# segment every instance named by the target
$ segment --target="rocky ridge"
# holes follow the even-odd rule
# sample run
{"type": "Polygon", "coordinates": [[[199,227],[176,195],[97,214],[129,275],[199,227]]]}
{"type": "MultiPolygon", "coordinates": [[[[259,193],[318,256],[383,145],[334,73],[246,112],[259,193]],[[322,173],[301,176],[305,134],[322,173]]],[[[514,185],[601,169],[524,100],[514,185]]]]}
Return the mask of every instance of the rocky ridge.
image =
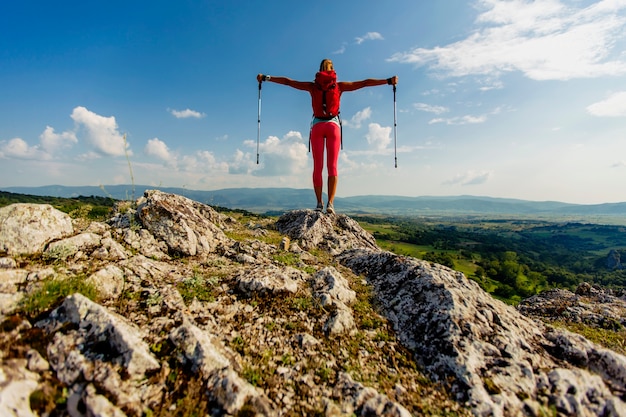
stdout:
{"type": "MultiPolygon", "coordinates": [[[[626,416],[626,358],[581,336],[552,327],[490,297],[463,274],[435,264],[382,251],[371,235],[346,215],[331,216],[308,210],[291,211],[278,219],[235,219],[181,196],[147,190],[135,209],[120,209],[108,223],[82,223],[46,205],[13,205],[0,209],[0,350],[0,416],[54,415],[97,416],[187,415],[192,411],[204,415],[288,415],[367,416],[443,415],[511,416],[524,415],[626,416]],[[65,284],[81,289],[42,305],[36,303],[65,284]]],[[[626,310],[626,301],[614,296],[607,311],[618,316],[626,310]]]]}

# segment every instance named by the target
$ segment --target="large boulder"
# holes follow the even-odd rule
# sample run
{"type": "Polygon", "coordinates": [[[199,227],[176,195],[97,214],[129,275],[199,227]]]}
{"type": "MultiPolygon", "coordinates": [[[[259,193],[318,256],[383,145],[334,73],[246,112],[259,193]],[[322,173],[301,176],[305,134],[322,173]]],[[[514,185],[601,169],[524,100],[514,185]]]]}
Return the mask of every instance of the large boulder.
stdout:
{"type": "Polygon", "coordinates": [[[219,244],[230,241],[217,225],[221,220],[219,213],[208,206],[178,195],[165,193],[157,190],[149,190],[144,193],[145,202],[138,207],[138,214],[143,226],[153,234],[156,238],[164,241],[172,252],[190,256],[214,252],[219,244]]]}
{"type": "Polygon", "coordinates": [[[47,204],[27,204],[19,203],[0,208],[0,253],[5,253],[9,255],[28,255],[42,252],[48,243],[73,234],[73,228],[71,218],[66,214],[47,204]]]}
{"type": "Polygon", "coordinates": [[[354,220],[344,214],[328,215],[312,210],[295,210],[282,215],[276,223],[277,230],[295,240],[300,241],[300,246],[306,250],[317,248],[328,250],[331,254],[336,255],[346,250],[356,248],[365,248],[373,250],[379,250],[374,237],[366,231],[354,220]]]}

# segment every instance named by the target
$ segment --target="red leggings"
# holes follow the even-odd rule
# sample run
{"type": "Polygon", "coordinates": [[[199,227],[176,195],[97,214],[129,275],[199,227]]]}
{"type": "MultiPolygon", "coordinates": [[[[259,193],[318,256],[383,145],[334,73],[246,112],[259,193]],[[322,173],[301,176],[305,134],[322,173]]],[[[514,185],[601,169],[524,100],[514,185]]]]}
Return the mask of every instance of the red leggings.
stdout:
{"type": "Polygon", "coordinates": [[[311,147],[313,158],[313,183],[314,187],[323,187],[323,181],[322,175],[324,160],[324,144],[326,144],[327,156],[327,162],[328,176],[338,176],[337,164],[341,142],[341,136],[339,124],[332,122],[319,122],[314,124],[311,130],[311,147]]]}

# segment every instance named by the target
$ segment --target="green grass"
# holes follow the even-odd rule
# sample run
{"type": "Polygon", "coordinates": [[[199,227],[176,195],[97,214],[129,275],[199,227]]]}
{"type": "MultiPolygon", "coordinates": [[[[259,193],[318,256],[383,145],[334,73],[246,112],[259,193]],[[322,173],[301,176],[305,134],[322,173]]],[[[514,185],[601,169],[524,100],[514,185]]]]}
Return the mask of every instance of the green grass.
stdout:
{"type": "Polygon", "coordinates": [[[242,373],[243,378],[247,380],[250,384],[256,387],[263,383],[263,374],[261,370],[256,367],[250,366],[245,366],[242,373]]]}
{"type": "Polygon", "coordinates": [[[289,252],[283,252],[272,255],[272,259],[277,262],[287,266],[296,267],[300,264],[300,256],[297,254],[289,252]]]}
{"type": "Polygon", "coordinates": [[[579,323],[574,323],[559,321],[551,323],[556,327],[564,328],[572,332],[578,333],[593,342],[626,356],[626,328],[622,327],[616,330],[598,328],[579,323]]]}
{"type": "Polygon", "coordinates": [[[301,311],[305,311],[309,309],[314,305],[312,297],[296,297],[291,299],[291,306],[294,310],[301,311]]]}
{"type": "Polygon", "coordinates": [[[238,335],[233,338],[230,342],[230,346],[236,351],[241,354],[245,354],[247,345],[243,338],[242,337],[238,335]]]}
{"type": "Polygon", "coordinates": [[[197,270],[192,276],[184,279],[176,286],[183,299],[186,304],[190,303],[195,299],[202,302],[213,302],[215,299],[214,290],[219,281],[217,277],[204,278],[197,270]]]}
{"type": "Polygon", "coordinates": [[[475,274],[477,268],[476,264],[470,261],[463,259],[455,259],[454,264],[455,262],[455,267],[454,269],[461,272],[467,276],[468,277],[470,277],[475,274]]]}
{"type": "Polygon", "coordinates": [[[399,255],[408,256],[419,259],[427,259],[426,255],[430,253],[441,254],[449,254],[453,256],[454,260],[454,269],[465,274],[468,277],[474,275],[477,269],[477,265],[471,261],[466,259],[460,259],[456,255],[457,251],[449,250],[440,250],[428,245],[419,245],[403,242],[391,241],[382,239],[378,239],[377,244],[383,249],[399,255]]]}
{"type": "Polygon", "coordinates": [[[86,281],[85,275],[79,275],[75,276],[62,278],[55,278],[46,280],[42,283],[41,287],[26,295],[21,301],[18,308],[27,315],[36,315],[55,307],[66,297],[75,293],[80,293],[93,301],[97,301],[99,297],[97,288],[93,285],[86,281]]]}

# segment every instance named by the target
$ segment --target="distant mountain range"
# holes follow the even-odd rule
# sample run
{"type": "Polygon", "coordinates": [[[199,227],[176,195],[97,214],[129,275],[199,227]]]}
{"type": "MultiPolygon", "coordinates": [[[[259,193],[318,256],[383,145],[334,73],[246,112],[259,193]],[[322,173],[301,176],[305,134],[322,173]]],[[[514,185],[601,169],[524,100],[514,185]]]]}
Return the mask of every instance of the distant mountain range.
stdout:
{"type": "MultiPolygon", "coordinates": [[[[335,198],[335,209],[347,214],[364,214],[410,216],[447,216],[520,215],[534,217],[613,218],[626,219],[626,202],[585,205],[550,201],[540,202],[512,199],[472,196],[454,196],[442,197],[426,196],[414,197],[370,195],[362,196],[335,198]]],[[[69,186],[51,185],[39,187],[6,187],[1,190],[14,193],[58,197],[97,196],[128,200],[139,197],[148,189],[157,189],[167,192],[182,195],[196,201],[210,205],[251,211],[257,213],[268,213],[275,214],[290,210],[305,208],[313,208],[315,204],[313,189],[273,188],[236,188],[207,191],[139,185],[79,186],[69,186]]]]}

